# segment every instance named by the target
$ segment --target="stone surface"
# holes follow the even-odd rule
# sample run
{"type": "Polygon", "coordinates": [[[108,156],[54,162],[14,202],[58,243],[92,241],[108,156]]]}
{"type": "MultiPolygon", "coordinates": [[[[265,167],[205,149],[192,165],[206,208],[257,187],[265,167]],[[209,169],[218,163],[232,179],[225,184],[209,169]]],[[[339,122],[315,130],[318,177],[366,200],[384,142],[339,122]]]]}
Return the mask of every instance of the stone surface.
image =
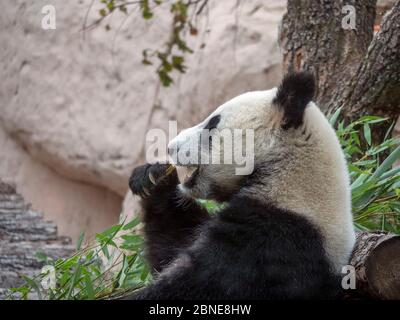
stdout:
{"type": "Polygon", "coordinates": [[[83,230],[89,238],[96,232],[100,232],[109,226],[118,222],[122,198],[105,188],[67,179],[31,156],[4,132],[0,126],[0,177],[4,179],[15,183],[19,192],[32,204],[33,208],[42,211],[46,220],[56,221],[60,235],[69,236],[75,241],[79,236],[83,230]]]}
{"type": "MultiPolygon", "coordinates": [[[[222,102],[248,90],[265,89],[274,86],[280,80],[280,54],[276,42],[279,22],[285,9],[285,0],[268,1],[256,0],[241,2],[238,9],[236,1],[212,1],[208,16],[200,19],[200,34],[189,39],[189,44],[196,53],[187,57],[188,73],[175,76],[175,84],[170,88],[157,90],[158,79],[153,68],[144,66],[141,62],[143,49],[161,47],[168,35],[169,23],[165,8],[156,9],[156,20],[145,21],[136,13],[125,19],[117,14],[107,21],[113,29],[106,33],[104,25],[83,32],[82,27],[91,0],[74,1],[50,0],[16,0],[3,5],[0,14],[0,70],[2,77],[0,88],[0,126],[11,143],[0,145],[0,174],[15,171],[18,188],[34,206],[52,215],[59,222],[60,232],[75,236],[80,225],[89,225],[92,231],[104,223],[91,225],[81,220],[94,218],[105,222],[106,210],[114,218],[120,212],[117,203],[126,194],[128,176],[134,166],[144,161],[143,152],[146,132],[150,128],[168,128],[168,119],[177,120],[180,129],[196,123],[222,102]],[[45,30],[41,28],[43,6],[51,4],[56,8],[57,30],[45,30]],[[12,153],[19,148],[25,156],[9,157],[5,160],[4,154],[12,153]],[[75,228],[71,233],[68,228],[75,228]]],[[[88,25],[99,17],[98,6],[100,1],[96,1],[88,15],[88,25]]]]}
{"type": "Polygon", "coordinates": [[[22,275],[31,276],[38,273],[43,265],[36,257],[36,253],[40,251],[44,253],[49,257],[55,259],[68,256],[72,253],[74,249],[69,238],[58,236],[57,227],[53,222],[43,220],[42,214],[31,210],[30,206],[25,203],[23,197],[15,191],[15,187],[9,185],[0,180],[0,299],[6,297],[6,288],[17,287],[23,283],[22,275]]]}

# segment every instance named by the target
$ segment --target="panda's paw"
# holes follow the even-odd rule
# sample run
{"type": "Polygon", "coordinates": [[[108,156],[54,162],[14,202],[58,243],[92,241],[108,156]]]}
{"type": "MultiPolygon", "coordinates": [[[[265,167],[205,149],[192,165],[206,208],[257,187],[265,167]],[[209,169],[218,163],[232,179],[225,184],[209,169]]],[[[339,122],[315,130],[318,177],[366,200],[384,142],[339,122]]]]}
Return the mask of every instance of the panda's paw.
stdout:
{"type": "Polygon", "coordinates": [[[157,187],[161,185],[167,185],[171,183],[171,180],[176,180],[176,173],[174,169],[171,173],[171,166],[168,164],[163,164],[158,163],[154,164],[147,164],[140,166],[136,167],[133,171],[129,180],[129,186],[134,195],[135,194],[144,198],[148,197],[155,189],[157,187]]]}

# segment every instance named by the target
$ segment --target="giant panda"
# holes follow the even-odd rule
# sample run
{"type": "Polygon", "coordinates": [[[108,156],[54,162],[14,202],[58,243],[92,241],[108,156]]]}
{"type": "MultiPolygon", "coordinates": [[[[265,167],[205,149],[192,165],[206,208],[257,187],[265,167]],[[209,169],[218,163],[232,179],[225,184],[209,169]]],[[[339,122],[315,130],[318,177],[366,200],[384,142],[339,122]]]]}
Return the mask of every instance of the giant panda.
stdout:
{"type": "MultiPolygon", "coordinates": [[[[147,258],[155,280],[144,288],[130,295],[127,299],[333,299],[341,296],[341,267],[347,264],[355,241],[355,235],[352,221],[349,179],[345,158],[333,129],[323,114],[312,100],[315,89],[314,79],[308,72],[286,74],[279,86],[270,90],[245,93],[221,105],[201,123],[178,134],[167,146],[172,153],[194,142],[204,129],[252,129],[254,133],[254,169],[249,175],[236,175],[231,164],[213,164],[183,165],[176,163],[172,173],[166,174],[169,167],[166,163],[147,164],[134,169],[129,182],[132,193],[141,197],[147,258]],[[212,199],[227,204],[215,215],[211,216],[196,199],[212,199]]],[[[208,148],[213,149],[216,140],[211,135],[208,148]]]]}

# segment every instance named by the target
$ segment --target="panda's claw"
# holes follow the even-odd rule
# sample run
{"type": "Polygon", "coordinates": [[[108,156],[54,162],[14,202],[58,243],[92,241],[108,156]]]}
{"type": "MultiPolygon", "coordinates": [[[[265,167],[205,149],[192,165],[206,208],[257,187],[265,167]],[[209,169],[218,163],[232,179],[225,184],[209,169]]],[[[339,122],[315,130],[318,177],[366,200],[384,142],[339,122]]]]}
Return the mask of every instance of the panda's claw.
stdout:
{"type": "Polygon", "coordinates": [[[143,198],[150,196],[153,190],[162,182],[163,185],[169,186],[177,183],[177,179],[176,175],[168,174],[169,164],[163,164],[158,163],[154,164],[146,164],[135,168],[132,172],[131,176],[129,180],[129,186],[132,191],[132,193],[138,195],[143,198]]]}
{"type": "Polygon", "coordinates": [[[149,176],[148,174],[149,179],[153,185],[157,185],[155,184],[157,183],[155,178],[152,172],[149,172],[149,176]]]}
{"type": "Polygon", "coordinates": [[[143,192],[146,196],[150,196],[150,192],[148,188],[144,187],[143,188],[143,192]]]}
{"type": "Polygon", "coordinates": [[[142,197],[145,195],[144,190],[143,192],[143,187],[150,187],[151,185],[150,181],[148,179],[148,173],[147,173],[150,166],[148,163],[147,165],[143,165],[135,168],[132,172],[131,176],[129,180],[129,186],[133,193],[142,197]]]}

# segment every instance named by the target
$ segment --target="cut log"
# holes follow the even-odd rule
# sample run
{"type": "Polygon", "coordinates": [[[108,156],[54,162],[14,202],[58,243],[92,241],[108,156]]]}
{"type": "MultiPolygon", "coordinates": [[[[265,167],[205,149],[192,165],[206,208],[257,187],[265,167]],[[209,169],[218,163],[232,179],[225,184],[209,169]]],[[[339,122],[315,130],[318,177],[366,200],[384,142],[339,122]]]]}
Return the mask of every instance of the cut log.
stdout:
{"type": "Polygon", "coordinates": [[[356,290],[352,293],[348,292],[350,298],[396,299],[400,299],[400,236],[384,232],[377,231],[375,232],[365,232],[357,234],[357,240],[353,252],[350,264],[355,267],[356,273],[356,290]]]}

